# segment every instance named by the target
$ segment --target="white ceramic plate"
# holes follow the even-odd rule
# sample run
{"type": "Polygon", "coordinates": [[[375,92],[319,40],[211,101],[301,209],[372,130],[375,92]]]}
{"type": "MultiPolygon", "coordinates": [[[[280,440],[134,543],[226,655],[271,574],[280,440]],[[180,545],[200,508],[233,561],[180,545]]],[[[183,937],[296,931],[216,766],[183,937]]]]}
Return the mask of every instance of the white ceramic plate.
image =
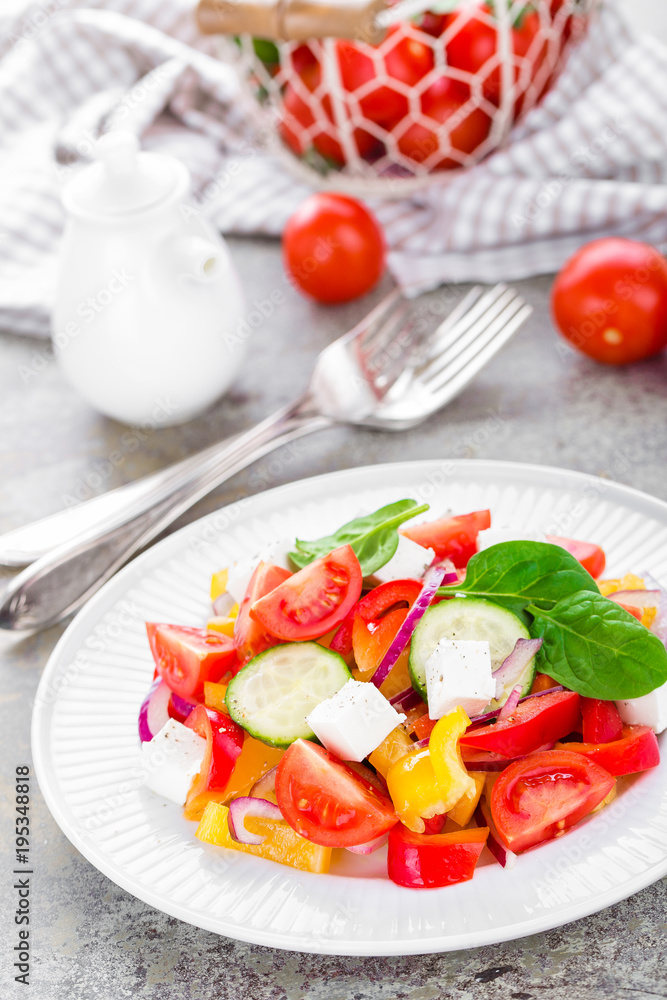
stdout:
{"type": "Polygon", "coordinates": [[[152,676],[153,666],[144,631],[145,619],[201,626],[207,618],[209,577],[212,571],[276,538],[317,537],[355,516],[407,495],[430,502],[433,513],[491,508],[496,524],[535,528],[601,543],[608,553],[608,574],[647,570],[667,581],[667,504],[623,486],[567,471],[503,462],[442,461],[406,463],[356,469],[303,481],[237,503],[191,525],[158,544],[113,578],[74,620],[55,649],[39,686],[33,718],[33,755],[39,783],[53,815],[68,838],[89,861],[121,887],[162,911],[205,929],[261,945],[308,952],[363,955],[395,955],[471,948],[542,931],[595,912],[640,890],[667,873],[667,764],[636,777],[613,804],[558,840],[522,855],[513,870],[503,870],[484,854],[472,881],[438,890],[406,890],[387,880],[383,852],[364,858],[345,853],[327,876],[304,873],[264,860],[200,844],[177,808],[139,787],[137,713],[152,676]]]}

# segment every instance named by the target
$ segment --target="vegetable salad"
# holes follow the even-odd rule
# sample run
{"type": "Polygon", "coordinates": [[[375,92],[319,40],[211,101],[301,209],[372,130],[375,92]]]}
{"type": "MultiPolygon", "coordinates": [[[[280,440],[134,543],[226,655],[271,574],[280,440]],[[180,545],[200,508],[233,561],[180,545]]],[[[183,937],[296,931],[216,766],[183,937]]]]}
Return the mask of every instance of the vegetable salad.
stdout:
{"type": "Polygon", "coordinates": [[[667,726],[667,594],[653,581],[632,576],[602,581],[606,557],[598,545],[569,539],[521,534],[492,525],[489,510],[409,524],[429,509],[407,498],[345,524],[335,533],[316,540],[297,540],[283,559],[242,562],[214,573],[211,588],[214,616],[201,628],[161,623],[146,624],[156,675],[138,717],[148,787],[182,805],[201,842],[255,855],[311,872],[327,872],[335,849],[368,855],[387,845],[387,877],[408,888],[439,887],[471,879],[485,845],[500,865],[514,864],[517,855],[558,836],[616,796],[619,780],[659,764],[657,733],[667,726]]]}

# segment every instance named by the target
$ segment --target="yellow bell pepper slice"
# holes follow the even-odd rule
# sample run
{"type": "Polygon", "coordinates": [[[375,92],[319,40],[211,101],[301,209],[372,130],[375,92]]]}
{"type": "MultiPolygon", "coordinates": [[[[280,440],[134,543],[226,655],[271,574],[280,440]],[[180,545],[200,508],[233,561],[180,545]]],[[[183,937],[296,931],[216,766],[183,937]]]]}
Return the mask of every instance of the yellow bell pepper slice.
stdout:
{"type": "Polygon", "coordinates": [[[611,593],[621,590],[643,590],[647,589],[644,580],[632,573],[628,573],[623,578],[607,579],[598,581],[598,586],[602,595],[607,596],[611,593]]]}
{"type": "Polygon", "coordinates": [[[261,777],[278,764],[284,753],[282,750],[268,746],[262,742],[246,734],[241,752],[235,763],[232,773],[224,790],[224,801],[247,795],[252,787],[261,777]]]}
{"type": "Polygon", "coordinates": [[[227,592],[228,576],[228,569],[226,568],[213,574],[211,579],[210,592],[211,601],[215,601],[216,598],[227,592]]]}
{"type": "Polygon", "coordinates": [[[386,777],[388,789],[396,811],[404,825],[416,833],[425,833],[425,820],[447,812],[449,804],[443,796],[433,768],[428,748],[408,753],[391,766],[386,777]]]}
{"type": "Polygon", "coordinates": [[[265,858],[304,871],[319,873],[326,873],[329,869],[332,849],[314,844],[300,836],[284,822],[254,817],[246,817],[245,824],[249,831],[266,837],[263,843],[258,845],[243,844],[233,840],[229,832],[228,821],[228,807],[210,801],[207,805],[195,834],[202,842],[219,846],[265,858]]]}
{"type": "Polygon", "coordinates": [[[474,783],[474,787],[464,794],[454,806],[450,808],[448,815],[448,819],[450,819],[460,827],[466,826],[470,821],[474,813],[485,787],[485,781],[486,775],[481,772],[468,772],[470,777],[474,783]]]}
{"type": "Polygon", "coordinates": [[[463,707],[459,706],[453,711],[438,720],[431,734],[428,747],[434,771],[443,796],[447,803],[446,813],[465,795],[475,795],[475,782],[469,775],[463,762],[458,741],[471,723],[463,707]]]}
{"type": "Polygon", "coordinates": [[[398,726],[393,730],[387,736],[369,756],[370,763],[385,779],[392,765],[402,757],[413,750],[414,744],[402,727],[398,726]]]}
{"type": "MultiPolygon", "coordinates": [[[[231,613],[227,616],[217,616],[212,618],[207,621],[206,628],[209,630],[224,634],[233,639],[236,616],[232,617],[231,613]]],[[[234,606],[236,607],[238,611],[238,606],[234,606]]]]}

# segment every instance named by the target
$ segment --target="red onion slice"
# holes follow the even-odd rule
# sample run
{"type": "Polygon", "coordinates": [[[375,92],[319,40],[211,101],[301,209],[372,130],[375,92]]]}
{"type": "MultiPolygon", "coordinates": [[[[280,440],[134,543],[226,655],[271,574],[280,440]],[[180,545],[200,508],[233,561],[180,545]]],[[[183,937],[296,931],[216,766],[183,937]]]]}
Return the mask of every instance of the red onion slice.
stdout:
{"type": "Polygon", "coordinates": [[[157,677],[153,682],[140,708],[138,720],[139,735],[141,742],[150,741],[163,727],[169,719],[168,706],[171,695],[171,691],[161,677],[157,677]]]}
{"type": "Polygon", "coordinates": [[[631,606],[643,609],[659,606],[661,594],[661,590],[623,590],[614,592],[607,595],[608,599],[617,603],[631,606]]]}
{"type": "Polygon", "coordinates": [[[398,711],[406,711],[420,704],[423,700],[420,694],[411,687],[395,695],[390,700],[390,704],[395,707],[398,711]]]}
{"type": "Polygon", "coordinates": [[[667,591],[649,572],[643,572],[643,577],[645,582],[650,584],[659,594],[658,601],[658,609],[656,617],[650,627],[650,629],[667,647],[667,591]]]}
{"type": "Polygon", "coordinates": [[[220,617],[227,617],[236,602],[230,593],[223,593],[216,598],[212,603],[212,606],[215,616],[220,617]]]}
{"type": "Polygon", "coordinates": [[[387,843],[388,839],[388,833],[386,833],[364,844],[346,847],[346,850],[358,855],[368,855],[376,851],[387,843]]]}
{"type": "Polygon", "coordinates": [[[249,797],[265,798],[268,793],[275,794],[275,781],[277,768],[277,764],[268,771],[254,783],[249,792],[249,797]]]}
{"type": "Polygon", "coordinates": [[[512,690],[505,703],[501,708],[497,720],[499,722],[511,718],[521,698],[522,686],[517,684],[512,690]]]}
{"type": "Polygon", "coordinates": [[[282,820],[283,816],[277,805],[265,799],[255,797],[245,796],[232,800],[229,807],[228,824],[231,836],[240,843],[252,845],[261,845],[267,837],[252,833],[245,827],[245,816],[250,816],[275,820],[282,820]]]}
{"type": "Polygon", "coordinates": [[[418,623],[430,605],[433,598],[445,575],[444,567],[432,567],[426,572],[422,589],[414,604],[410,609],[395,638],[392,642],[384,657],[371,678],[371,682],[379,688],[386,679],[401,654],[409,642],[418,623]]]}
{"type": "Polygon", "coordinates": [[[494,834],[493,830],[484,813],[480,804],[478,804],[474,814],[474,820],[478,827],[489,827],[489,835],[486,844],[490,852],[502,867],[512,868],[515,864],[518,856],[503,846],[494,834]]]}
{"type": "Polygon", "coordinates": [[[516,682],[543,644],[543,638],[526,639],[520,638],[516,642],[513,650],[492,675],[496,681],[496,699],[500,698],[502,691],[512,683],[516,682]]]}
{"type": "Polygon", "coordinates": [[[178,721],[184,722],[192,711],[197,707],[197,703],[183,698],[172,692],[171,697],[171,704],[178,721]]]}

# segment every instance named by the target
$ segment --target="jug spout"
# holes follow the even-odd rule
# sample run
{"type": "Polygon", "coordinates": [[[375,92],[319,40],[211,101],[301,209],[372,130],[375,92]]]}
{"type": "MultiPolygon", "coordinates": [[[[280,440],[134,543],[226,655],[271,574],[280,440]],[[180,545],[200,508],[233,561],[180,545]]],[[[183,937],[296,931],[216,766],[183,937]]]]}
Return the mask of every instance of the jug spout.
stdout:
{"type": "Polygon", "coordinates": [[[223,246],[211,240],[198,236],[192,236],[178,237],[170,242],[166,250],[166,264],[173,277],[180,282],[189,282],[193,281],[204,284],[209,284],[219,280],[226,266],[226,254],[223,246]]]}

